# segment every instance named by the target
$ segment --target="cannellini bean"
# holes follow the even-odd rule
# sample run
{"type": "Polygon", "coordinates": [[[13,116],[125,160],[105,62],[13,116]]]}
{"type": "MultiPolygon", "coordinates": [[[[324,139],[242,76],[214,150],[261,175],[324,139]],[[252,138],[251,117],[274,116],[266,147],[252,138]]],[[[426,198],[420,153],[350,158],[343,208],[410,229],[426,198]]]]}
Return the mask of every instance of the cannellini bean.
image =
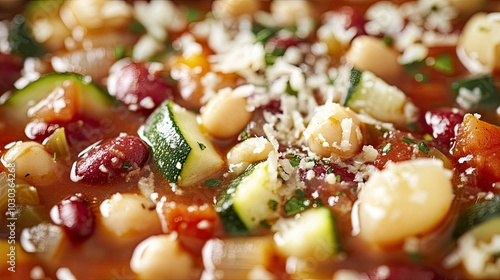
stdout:
{"type": "Polygon", "coordinates": [[[269,153],[273,150],[273,146],[266,138],[262,137],[253,137],[245,140],[237,144],[228,152],[227,157],[228,164],[231,171],[237,173],[237,174],[243,172],[250,164],[267,159],[269,153]]]}
{"type": "Polygon", "coordinates": [[[416,159],[410,161],[388,164],[385,169],[372,175],[366,183],[359,196],[359,215],[360,235],[367,242],[378,245],[387,245],[401,243],[406,238],[426,233],[440,223],[449,211],[453,200],[453,191],[451,181],[452,172],[443,167],[442,161],[435,159],[416,159]]]}
{"type": "Polygon", "coordinates": [[[478,13],[471,18],[466,24],[459,38],[457,45],[457,52],[462,63],[466,66],[469,71],[477,73],[498,70],[500,70],[500,13],[492,13],[488,14],[482,13],[478,13]]]}
{"type": "Polygon", "coordinates": [[[155,205],[151,200],[134,194],[123,194],[117,193],[101,203],[100,210],[102,216],[101,223],[108,231],[117,237],[131,237],[139,235],[143,237],[152,234],[161,232],[161,225],[157,214],[155,210],[155,205]]]}
{"type": "Polygon", "coordinates": [[[2,163],[15,163],[15,169],[16,177],[21,178],[25,181],[36,186],[43,186],[52,183],[57,177],[57,166],[53,156],[47,152],[42,144],[30,141],[28,142],[18,142],[6,152],[2,158],[2,163]]]}
{"type": "Polygon", "coordinates": [[[335,103],[327,103],[321,107],[313,116],[304,133],[306,140],[311,151],[323,157],[328,157],[335,155],[343,159],[349,158],[357,154],[363,145],[363,135],[361,131],[361,123],[355,113],[349,109],[335,103]]]}
{"type": "Polygon", "coordinates": [[[193,257],[183,250],[179,243],[176,233],[165,235],[152,236],[141,242],[135,249],[131,259],[130,266],[133,272],[136,273],[139,279],[191,279],[196,276],[193,257]]]}
{"type": "Polygon", "coordinates": [[[288,1],[276,0],[271,3],[270,8],[271,13],[273,17],[277,23],[283,26],[288,26],[300,23],[300,19],[313,17],[313,10],[309,1],[305,0],[296,0],[288,1]]]}
{"type": "Polygon", "coordinates": [[[201,116],[201,121],[204,126],[211,135],[218,138],[229,138],[237,136],[242,131],[252,118],[252,112],[250,112],[246,109],[247,103],[246,99],[244,97],[235,95],[231,89],[226,88],[221,90],[209,100],[205,107],[202,109],[201,116]]]}
{"type": "Polygon", "coordinates": [[[485,0],[448,0],[448,3],[457,10],[460,14],[465,16],[470,15],[478,11],[483,7],[484,7],[487,1],[485,0]]]}
{"type": "Polygon", "coordinates": [[[402,69],[400,64],[398,62],[398,58],[399,54],[388,46],[380,39],[368,36],[359,36],[354,39],[349,50],[346,55],[347,62],[357,69],[370,71],[390,84],[394,83],[402,69]]]}
{"type": "Polygon", "coordinates": [[[104,26],[114,28],[121,28],[126,27],[131,20],[132,19],[133,9],[130,5],[125,2],[119,1],[93,0],[73,0],[65,2],[61,8],[61,17],[66,25],[71,29],[80,26],[89,29],[98,29],[104,26]]]}
{"type": "Polygon", "coordinates": [[[235,18],[246,14],[251,15],[260,9],[260,0],[217,0],[212,3],[212,10],[214,15],[218,18],[235,18]]]}

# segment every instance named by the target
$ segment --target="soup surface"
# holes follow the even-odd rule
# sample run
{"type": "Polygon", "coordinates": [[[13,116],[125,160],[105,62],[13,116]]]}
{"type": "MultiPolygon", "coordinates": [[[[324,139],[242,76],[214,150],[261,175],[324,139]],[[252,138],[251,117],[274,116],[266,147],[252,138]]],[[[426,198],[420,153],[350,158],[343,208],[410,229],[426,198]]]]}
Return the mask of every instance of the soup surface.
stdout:
{"type": "Polygon", "coordinates": [[[417,1],[228,0],[208,1],[58,1],[2,2],[0,16],[0,218],[1,279],[500,279],[500,1],[421,0],[417,1]]]}

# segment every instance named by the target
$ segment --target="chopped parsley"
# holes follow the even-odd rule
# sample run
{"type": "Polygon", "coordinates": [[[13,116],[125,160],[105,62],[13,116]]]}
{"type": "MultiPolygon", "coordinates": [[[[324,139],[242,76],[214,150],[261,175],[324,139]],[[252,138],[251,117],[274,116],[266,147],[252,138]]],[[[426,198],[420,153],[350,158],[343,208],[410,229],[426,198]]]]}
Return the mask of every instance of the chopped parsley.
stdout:
{"type": "Polygon", "coordinates": [[[294,196],[287,201],[284,206],[285,211],[287,215],[294,215],[298,213],[300,213],[306,210],[311,205],[311,201],[309,199],[301,197],[296,197],[294,196]]]}
{"type": "Polygon", "coordinates": [[[291,86],[291,85],[290,81],[287,81],[285,91],[285,93],[291,96],[293,96],[297,97],[298,95],[298,91],[294,90],[291,86]]]}
{"type": "Polygon", "coordinates": [[[239,134],[238,139],[239,140],[245,140],[249,138],[248,132],[247,131],[243,131],[239,134]]]}
{"type": "Polygon", "coordinates": [[[346,197],[346,193],[342,191],[337,191],[336,194],[337,196],[341,196],[346,197]]]}
{"type": "Polygon", "coordinates": [[[115,47],[114,52],[114,56],[116,60],[119,60],[125,57],[126,55],[126,51],[125,47],[121,46],[117,46],[119,47],[115,47]]]}
{"type": "Polygon", "coordinates": [[[124,168],[122,169],[127,169],[131,168],[131,163],[128,161],[124,161],[122,167],[124,168]]]}
{"type": "Polygon", "coordinates": [[[201,20],[203,17],[203,16],[202,12],[198,9],[191,7],[189,7],[186,12],[188,12],[187,13],[186,17],[188,22],[190,23],[201,20]]]}
{"type": "Polygon", "coordinates": [[[295,192],[298,197],[303,198],[306,196],[305,192],[299,189],[298,188],[295,192]]]}
{"type": "Polygon", "coordinates": [[[448,74],[453,74],[455,70],[451,56],[449,54],[445,54],[436,58],[433,66],[435,69],[443,73],[448,74]]]}
{"type": "Polygon", "coordinates": [[[403,137],[402,140],[404,143],[409,144],[416,144],[416,142],[412,139],[405,137],[403,137]]]}
{"type": "Polygon", "coordinates": [[[57,159],[57,154],[55,151],[53,154],[53,161],[56,161],[57,159]]]}
{"type": "Polygon", "coordinates": [[[198,144],[201,150],[205,150],[206,149],[206,145],[202,143],[198,142],[198,144]]]}
{"type": "Polygon", "coordinates": [[[254,25],[253,30],[254,33],[257,41],[262,43],[264,44],[272,37],[278,32],[282,29],[278,27],[270,28],[266,28],[260,25],[254,25]]]}
{"type": "Polygon", "coordinates": [[[278,202],[274,200],[269,200],[268,203],[269,208],[273,211],[276,211],[278,204],[278,202]]]}
{"type": "Polygon", "coordinates": [[[300,163],[300,156],[292,153],[289,153],[285,155],[285,158],[287,158],[292,166],[293,167],[297,167],[300,163]]]}
{"type": "Polygon", "coordinates": [[[379,147],[379,151],[380,150],[385,154],[386,154],[390,152],[392,147],[392,143],[390,142],[386,142],[388,143],[383,144],[379,147]]]}
{"type": "Polygon", "coordinates": [[[430,150],[430,149],[424,141],[420,141],[417,145],[420,151],[421,151],[426,154],[428,154],[430,150]]]}
{"type": "Polygon", "coordinates": [[[341,176],[337,174],[336,176],[335,174],[336,181],[339,182],[341,181],[341,176]]]}
{"type": "Polygon", "coordinates": [[[284,55],[286,51],[286,48],[282,48],[278,47],[279,48],[275,48],[272,52],[268,53],[265,54],[265,64],[269,66],[274,64],[278,57],[280,57],[284,55]]]}
{"type": "Polygon", "coordinates": [[[220,185],[222,183],[223,179],[219,179],[221,178],[217,179],[209,179],[205,181],[205,186],[209,187],[213,188],[211,187],[216,187],[220,185]]]}
{"type": "Polygon", "coordinates": [[[388,36],[386,36],[382,39],[383,41],[383,43],[387,46],[391,46],[393,42],[393,38],[388,36]]]}

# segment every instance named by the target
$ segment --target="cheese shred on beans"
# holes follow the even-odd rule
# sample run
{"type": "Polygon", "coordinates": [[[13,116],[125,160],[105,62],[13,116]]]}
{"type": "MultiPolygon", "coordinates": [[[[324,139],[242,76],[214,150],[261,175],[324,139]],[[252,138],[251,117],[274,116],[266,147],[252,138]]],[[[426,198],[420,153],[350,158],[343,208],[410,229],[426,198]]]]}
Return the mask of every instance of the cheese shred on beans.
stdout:
{"type": "Polygon", "coordinates": [[[500,279],[500,0],[336,0],[223,0],[155,1],[65,0],[33,1],[14,0],[0,2],[0,249],[0,279],[428,279],[500,279]]]}

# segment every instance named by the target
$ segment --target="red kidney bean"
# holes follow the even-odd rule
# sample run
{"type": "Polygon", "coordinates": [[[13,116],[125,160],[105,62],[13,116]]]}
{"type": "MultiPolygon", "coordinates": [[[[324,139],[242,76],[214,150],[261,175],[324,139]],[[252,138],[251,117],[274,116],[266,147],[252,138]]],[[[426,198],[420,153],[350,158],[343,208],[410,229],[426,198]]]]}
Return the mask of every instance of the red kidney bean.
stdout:
{"type": "Polygon", "coordinates": [[[114,96],[128,107],[129,111],[137,111],[142,113],[148,115],[159,105],[165,100],[174,98],[173,86],[169,84],[166,80],[161,77],[162,70],[158,63],[152,64],[133,62],[128,59],[124,59],[115,63],[108,78],[107,87],[110,94],[114,96]]]}
{"type": "Polygon", "coordinates": [[[84,197],[80,194],[75,194],[64,199],[54,206],[51,210],[50,215],[53,222],[58,225],[62,226],[69,238],[74,241],[80,242],[86,239],[92,235],[95,229],[95,216],[84,197]]]}
{"type": "Polygon", "coordinates": [[[147,160],[149,153],[148,146],[137,136],[126,135],[114,138],[90,147],[74,165],[71,172],[72,180],[77,181],[81,180],[85,182],[94,183],[104,183],[111,179],[119,176],[123,176],[134,170],[142,168],[147,160]]]}
{"type": "Polygon", "coordinates": [[[426,132],[431,134],[437,143],[445,149],[449,149],[451,146],[451,142],[455,136],[455,131],[457,126],[462,122],[465,112],[462,111],[456,108],[440,108],[428,111],[423,115],[423,119],[421,121],[422,127],[426,132]]]}
{"type": "Polygon", "coordinates": [[[10,54],[0,53],[0,96],[6,91],[14,88],[14,83],[17,79],[21,77],[21,70],[23,67],[23,60],[19,57],[10,54]]]}

